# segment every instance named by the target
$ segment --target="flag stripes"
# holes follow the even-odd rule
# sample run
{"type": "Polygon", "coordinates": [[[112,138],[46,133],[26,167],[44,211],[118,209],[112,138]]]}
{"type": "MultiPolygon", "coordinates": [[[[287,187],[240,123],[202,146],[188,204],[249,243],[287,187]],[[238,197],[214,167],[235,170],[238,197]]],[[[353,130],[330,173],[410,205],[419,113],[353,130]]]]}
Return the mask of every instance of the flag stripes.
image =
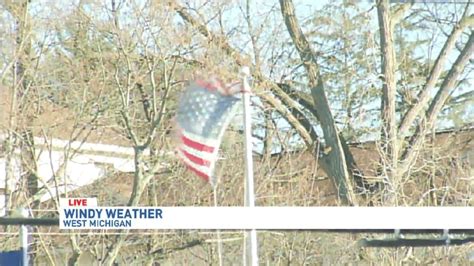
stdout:
{"type": "Polygon", "coordinates": [[[189,86],[184,92],[180,99],[176,121],[178,127],[177,131],[178,135],[179,144],[176,150],[178,156],[188,168],[198,176],[214,185],[213,171],[218,157],[218,150],[225,130],[230,121],[235,113],[235,105],[241,99],[233,94],[243,91],[240,83],[235,83],[225,86],[219,79],[213,78],[208,81],[198,80],[191,82],[189,86]]]}
{"type": "Polygon", "coordinates": [[[217,155],[216,152],[216,148],[199,142],[186,137],[184,132],[181,132],[181,141],[182,141],[177,150],[178,156],[188,168],[198,176],[209,182],[212,175],[212,162],[217,155]]]}
{"type": "Polygon", "coordinates": [[[203,167],[196,164],[189,160],[188,157],[183,154],[182,150],[177,150],[178,156],[187,167],[187,168],[193,172],[198,176],[209,182],[211,177],[211,172],[209,167],[203,167]]]}
{"type": "Polygon", "coordinates": [[[188,146],[196,150],[207,152],[211,153],[214,152],[215,148],[192,140],[183,135],[182,134],[181,139],[184,145],[188,146]]]}
{"type": "Polygon", "coordinates": [[[188,152],[181,148],[180,149],[181,153],[192,162],[199,165],[204,166],[210,167],[210,161],[208,161],[192,154],[188,152]]]}

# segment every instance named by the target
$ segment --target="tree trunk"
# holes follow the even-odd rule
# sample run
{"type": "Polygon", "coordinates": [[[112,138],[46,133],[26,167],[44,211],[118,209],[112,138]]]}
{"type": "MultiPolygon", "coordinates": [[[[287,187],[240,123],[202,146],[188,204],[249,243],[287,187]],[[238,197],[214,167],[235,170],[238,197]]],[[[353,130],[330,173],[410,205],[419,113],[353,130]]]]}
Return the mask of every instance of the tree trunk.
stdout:
{"type": "MultiPolygon", "coordinates": [[[[393,25],[390,14],[390,8],[388,0],[380,0],[377,4],[377,11],[379,23],[379,34],[380,32],[382,79],[383,83],[382,88],[381,114],[382,124],[381,140],[382,144],[383,157],[385,157],[385,163],[382,164],[383,170],[385,172],[387,180],[392,186],[392,191],[398,191],[400,181],[397,174],[398,154],[398,145],[396,115],[395,107],[396,103],[395,59],[395,55],[393,39],[393,25]]],[[[396,204],[396,200],[391,195],[387,203],[392,204],[396,204]]]]}
{"type": "Polygon", "coordinates": [[[316,62],[313,52],[295,17],[293,2],[289,0],[280,0],[280,4],[283,17],[289,33],[304,65],[309,81],[309,85],[311,89],[311,93],[314,103],[318,110],[317,114],[323,130],[325,142],[328,147],[326,156],[322,158],[328,165],[329,175],[334,178],[340,199],[346,204],[351,205],[357,205],[357,201],[354,192],[351,175],[348,167],[347,160],[344,151],[343,144],[333,118],[325,92],[323,81],[319,72],[319,67],[316,62]]]}

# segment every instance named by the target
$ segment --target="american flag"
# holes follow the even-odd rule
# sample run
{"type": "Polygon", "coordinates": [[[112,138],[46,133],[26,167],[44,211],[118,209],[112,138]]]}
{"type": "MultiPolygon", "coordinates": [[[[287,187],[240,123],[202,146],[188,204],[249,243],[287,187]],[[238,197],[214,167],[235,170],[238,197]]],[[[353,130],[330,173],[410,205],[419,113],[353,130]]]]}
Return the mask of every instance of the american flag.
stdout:
{"type": "Polygon", "coordinates": [[[178,156],[191,171],[205,180],[214,185],[215,180],[213,173],[218,156],[218,151],[224,132],[235,113],[236,109],[236,105],[241,99],[234,94],[242,91],[239,83],[234,83],[229,85],[225,85],[217,79],[211,79],[210,81],[198,80],[191,82],[182,95],[178,106],[177,119],[179,143],[177,150],[178,156]]]}

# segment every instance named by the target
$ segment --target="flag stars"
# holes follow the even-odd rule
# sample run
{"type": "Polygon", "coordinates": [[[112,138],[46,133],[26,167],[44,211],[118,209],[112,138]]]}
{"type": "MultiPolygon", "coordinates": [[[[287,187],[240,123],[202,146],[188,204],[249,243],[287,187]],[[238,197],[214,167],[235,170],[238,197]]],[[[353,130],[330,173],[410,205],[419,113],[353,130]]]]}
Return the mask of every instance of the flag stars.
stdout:
{"type": "Polygon", "coordinates": [[[205,138],[217,139],[220,136],[222,128],[227,124],[228,120],[227,118],[231,113],[235,104],[240,99],[223,95],[216,91],[210,91],[197,86],[191,86],[183,95],[179,105],[177,120],[181,128],[193,134],[199,135],[205,138]]]}

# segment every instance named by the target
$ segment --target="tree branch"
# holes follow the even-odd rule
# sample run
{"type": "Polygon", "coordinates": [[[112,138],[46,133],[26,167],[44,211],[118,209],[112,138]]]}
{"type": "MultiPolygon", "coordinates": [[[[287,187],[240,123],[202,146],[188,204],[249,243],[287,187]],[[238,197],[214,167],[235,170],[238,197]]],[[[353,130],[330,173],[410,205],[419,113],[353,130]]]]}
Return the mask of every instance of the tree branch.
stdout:
{"type": "MultiPolygon", "coordinates": [[[[298,120],[305,119],[301,111],[297,111],[294,109],[290,111],[274,97],[268,94],[262,94],[258,95],[278,111],[284,118],[299,134],[307,145],[313,145],[313,142],[318,140],[313,129],[313,138],[309,132],[312,127],[308,127],[309,122],[304,127],[298,120]],[[296,119],[295,115],[302,116],[296,119]]],[[[218,43],[223,51],[234,58],[238,65],[241,65],[245,60],[240,55],[224,38],[220,38],[216,36],[210,31],[209,31],[205,25],[200,23],[187,12],[185,8],[175,5],[174,8],[177,13],[187,22],[197,29],[204,36],[213,42],[218,43]]],[[[275,83],[265,78],[257,71],[252,73],[258,83],[267,85],[274,90],[279,87],[275,83]]],[[[278,96],[287,105],[291,105],[291,98],[280,93],[278,96]]]]}
{"type": "Polygon", "coordinates": [[[206,25],[201,23],[195,19],[192,15],[187,12],[185,8],[177,4],[174,4],[173,7],[176,12],[180,15],[183,20],[190,24],[198,30],[202,35],[220,46],[226,54],[233,56],[238,66],[247,65],[249,60],[241,56],[239,52],[232,48],[225,38],[214,34],[207,29],[206,25]]]}
{"type": "Polygon", "coordinates": [[[282,90],[279,84],[272,83],[272,88],[278,98],[284,102],[289,109],[293,115],[306,130],[310,134],[312,142],[307,146],[311,147],[315,145],[319,141],[319,137],[315,131],[311,123],[304,113],[300,109],[295,102],[286,92],[282,90]]]}
{"type": "Polygon", "coordinates": [[[259,97],[261,97],[264,101],[268,102],[271,106],[275,108],[278,113],[292,126],[301,137],[305,143],[309,146],[313,145],[313,140],[310,134],[306,129],[298,120],[300,120],[295,117],[294,113],[289,110],[273,96],[269,94],[260,94],[259,97]]]}
{"type": "MultiPolygon", "coordinates": [[[[469,18],[467,15],[468,6],[467,5],[462,18],[457,25],[454,26],[452,31],[448,38],[438,56],[423,88],[418,95],[418,102],[409,109],[403,117],[399,127],[399,132],[402,136],[409,129],[413,122],[416,118],[421,112],[428,102],[430,98],[432,91],[436,85],[442,72],[443,68],[448,57],[455,45],[456,41],[459,37],[463,31],[465,27],[469,26],[469,18]]],[[[471,15],[472,20],[473,15],[471,15]]]]}
{"type": "Polygon", "coordinates": [[[289,84],[282,83],[278,83],[278,87],[291,97],[297,102],[310,112],[317,118],[319,117],[319,116],[312,100],[307,94],[295,91],[289,84]]]}
{"type": "Polygon", "coordinates": [[[402,5],[392,12],[392,24],[394,25],[398,24],[401,19],[404,15],[413,5],[414,0],[413,2],[413,0],[409,3],[407,3],[402,5]]]}
{"type": "Polygon", "coordinates": [[[329,155],[324,158],[329,165],[328,174],[334,178],[338,191],[339,196],[345,204],[353,205],[357,205],[345,155],[343,146],[347,143],[342,143],[332,115],[324,89],[324,85],[319,72],[319,68],[309,43],[301,29],[295,15],[293,3],[289,0],[280,0],[281,11],[288,31],[293,41],[295,47],[299,54],[305,68],[309,81],[309,85],[311,89],[314,105],[318,107],[317,117],[321,124],[326,142],[330,149],[329,155]]]}
{"type": "Polygon", "coordinates": [[[402,173],[406,172],[408,168],[414,160],[422,143],[423,138],[429,130],[433,129],[437,116],[441,110],[450,94],[456,87],[459,78],[474,51],[474,33],[471,32],[469,39],[444,80],[439,91],[438,91],[430,105],[423,120],[418,125],[415,134],[410,139],[409,144],[402,157],[404,161],[404,167],[401,169],[402,173]]]}

